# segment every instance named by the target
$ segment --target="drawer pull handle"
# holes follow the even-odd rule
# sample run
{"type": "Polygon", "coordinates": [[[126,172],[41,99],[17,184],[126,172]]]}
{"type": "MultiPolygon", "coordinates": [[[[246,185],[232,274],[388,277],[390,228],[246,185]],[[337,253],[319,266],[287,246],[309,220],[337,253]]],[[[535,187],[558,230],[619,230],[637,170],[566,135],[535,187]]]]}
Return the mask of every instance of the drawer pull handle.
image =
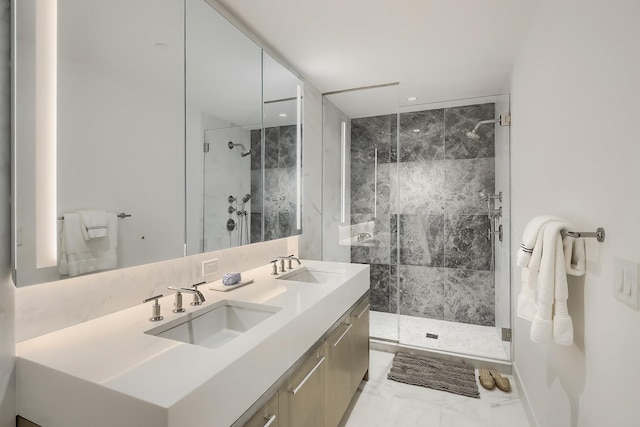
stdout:
{"type": "Polygon", "coordinates": [[[370,304],[366,304],[368,305],[363,309],[361,313],[357,315],[357,319],[360,319],[370,308],[370,304]]]}
{"type": "Polygon", "coordinates": [[[268,423],[264,424],[264,427],[267,427],[271,425],[276,419],[276,414],[272,415],[266,414],[264,418],[268,421],[266,422],[268,423]]]}
{"type": "Polygon", "coordinates": [[[349,325],[338,339],[333,345],[333,347],[335,347],[340,343],[350,330],[352,328],[352,324],[349,324],[349,325]]]}
{"type": "Polygon", "coordinates": [[[291,393],[295,395],[308,380],[314,373],[322,364],[325,360],[325,357],[323,356],[314,367],[304,378],[298,385],[298,386],[290,390],[291,393]]]}

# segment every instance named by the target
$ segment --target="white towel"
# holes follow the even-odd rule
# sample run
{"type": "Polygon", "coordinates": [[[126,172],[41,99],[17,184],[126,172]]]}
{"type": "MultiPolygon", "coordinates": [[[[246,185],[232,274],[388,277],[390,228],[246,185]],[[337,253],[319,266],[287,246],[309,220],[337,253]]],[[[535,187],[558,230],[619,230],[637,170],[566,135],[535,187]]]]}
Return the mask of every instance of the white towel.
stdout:
{"type": "Polygon", "coordinates": [[[82,210],[77,212],[79,213],[81,219],[83,236],[85,241],[96,238],[105,237],[108,235],[108,219],[107,212],[102,210],[82,210]]]}
{"type": "Polygon", "coordinates": [[[81,274],[113,268],[117,267],[117,217],[115,213],[107,213],[107,224],[108,233],[105,238],[85,241],[82,231],[83,227],[80,215],[74,212],[64,213],[64,219],[62,227],[62,235],[58,265],[60,274],[75,276],[81,274]]]}
{"type": "Polygon", "coordinates": [[[519,317],[532,321],[530,336],[532,341],[540,343],[548,342],[551,337],[558,344],[569,345],[573,344],[573,325],[567,309],[568,290],[566,274],[583,275],[586,268],[584,240],[568,237],[561,237],[561,231],[575,228],[565,220],[548,219],[542,220],[543,217],[536,217],[526,227],[523,243],[532,252],[519,250],[519,265],[524,263],[521,275],[522,283],[521,292],[518,298],[517,313],[519,317]],[[532,235],[536,235],[535,242],[531,243],[532,235]]]}
{"type": "Polygon", "coordinates": [[[540,242],[538,235],[546,223],[550,221],[563,221],[562,218],[546,215],[538,216],[530,220],[526,227],[523,235],[522,242],[517,254],[517,265],[521,267],[527,267],[535,248],[535,244],[540,242]]]}

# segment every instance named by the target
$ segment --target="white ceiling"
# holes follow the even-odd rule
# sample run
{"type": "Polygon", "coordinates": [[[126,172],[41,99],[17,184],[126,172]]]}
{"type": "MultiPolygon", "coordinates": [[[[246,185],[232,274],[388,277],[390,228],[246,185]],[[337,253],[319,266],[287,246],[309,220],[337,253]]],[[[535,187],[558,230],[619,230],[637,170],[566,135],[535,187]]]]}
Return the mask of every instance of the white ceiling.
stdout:
{"type": "Polygon", "coordinates": [[[400,105],[408,105],[407,97],[418,96],[418,104],[498,94],[507,91],[512,62],[536,9],[536,0],[240,0],[221,0],[222,4],[234,13],[254,32],[295,67],[305,79],[322,93],[359,87],[400,81],[398,93],[400,105]]]}

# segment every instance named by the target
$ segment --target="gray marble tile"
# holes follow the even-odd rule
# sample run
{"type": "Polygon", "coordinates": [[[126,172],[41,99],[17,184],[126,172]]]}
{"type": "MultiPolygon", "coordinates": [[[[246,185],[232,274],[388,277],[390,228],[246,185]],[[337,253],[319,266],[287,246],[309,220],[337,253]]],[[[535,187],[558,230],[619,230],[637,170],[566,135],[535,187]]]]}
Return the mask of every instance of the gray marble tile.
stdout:
{"type": "Polygon", "coordinates": [[[447,214],[445,217],[445,267],[452,268],[460,268],[474,270],[490,270],[491,258],[491,244],[488,238],[488,232],[490,225],[489,219],[487,215],[467,215],[447,214]]]}
{"type": "Polygon", "coordinates": [[[262,213],[253,213],[253,211],[250,215],[250,243],[262,242],[262,229],[261,231],[262,223],[262,213]]]}
{"type": "Polygon", "coordinates": [[[444,319],[444,286],[445,270],[441,268],[424,267],[400,265],[398,269],[400,292],[400,305],[399,310],[400,314],[438,319],[444,319]]]}
{"type": "MultiPolygon", "coordinates": [[[[410,265],[428,267],[443,267],[445,261],[444,242],[444,215],[441,214],[437,215],[399,215],[399,263],[402,265],[410,265]]],[[[392,221],[391,253],[395,254],[396,241],[392,234],[395,232],[392,221]]]]}
{"type": "Polygon", "coordinates": [[[392,258],[390,267],[389,280],[388,296],[389,300],[389,313],[398,313],[399,300],[400,296],[398,290],[398,269],[396,260],[392,258]]]}
{"type": "Polygon", "coordinates": [[[296,125],[290,126],[281,126],[279,129],[278,156],[278,168],[295,168],[296,164],[296,125]]]}
{"type": "Polygon", "coordinates": [[[487,326],[495,326],[495,303],[494,280],[494,271],[479,271],[460,269],[446,269],[446,273],[444,285],[444,320],[487,326]]]}
{"type": "Polygon", "coordinates": [[[293,168],[280,168],[277,170],[278,178],[278,186],[277,191],[279,194],[279,212],[295,212],[296,210],[297,186],[296,169],[292,167],[293,168]]]}
{"type": "Polygon", "coordinates": [[[481,121],[495,118],[495,105],[492,103],[468,106],[445,108],[445,157],[449,159],[455,159],[487,157],[495,157],[495,151],[494,142],[495,124],[487,124],[481,125],[478,131],[479,140],[472,140],[466,136],[466,132],[473,130],[477,123],[481,121]]]}
{"type": "Polygon", "coordinates": [[[264,225],[264,240],[267,241],[276,239],[280,238],[280,228],[279,221],[280,217],[279,212],[264,212],[262,218],[264,225]]]}
{"type": "Polygon", "coordinates": [[[259,170],[251,170],[251,182],[250,191],[252,195],[251,204],[251,213],[259,213],[263,211],[262,200],[263,187],[262,182],[262,170],[258,169],[259,170]]]}
{"type": "Polygon", "coordinates": [[[251,154],[251,170],[257,170],[261,169],[261,156],[262,148],[261,137],[262,133],[260,129],[251,130],[250,136],[252,156],[251,154]]]}
{"type": "Polygon", "coordinates": [[[420,160],[439,160],[444,158],[444,110],[442,109],[402,113],[400,115],[399,149],[400,151],[399,162],[412,162],[420,160]]]}
{"type": "Polygon", "coordinates": [[[278,127],[265,128],[265,169],[273,169],[278,168],[278,151],[280,139],[280,128],[278,127]]]}
{"type": "Polygon", "coordinates": [[[397,119],[396,115],[379,116],[353,119],[351,122],[351,164],[373,164],[376,150],[379,163],[390,162],[390,144],[395,145],[397,139],[395,134],[397,119]]]}
{"type": "Polygon", "coordinates": [[[370,264],[370,294],[371,310],[385,312],[389,312],[389,292],[390,270],[390,266],[387,264],[370,264]]]}
{"type": "Polygon", "coordinates": [[[275,212],[279,212],[281,204],[280,197],[281,196],[279,188],[280,171],[277,169],[264,169],[264,201],[263,212],[273,213],[275,212]]]}
{"type": "Polygon", "coordinates": [[[352,213],[366,213],[372,215],[375,213],[382,214],[390,212],[390,196],[389,165],[380,165],[377,169],[373,163],[366,165],[352,165],[350,183],[350,204],[352,213]]]}
{"type": "Polygon", "coordinates": [[[461,214],[488,214],[487,202],[478,195],[479,191],[483,191],[489,194],[493,194],[495,189],[495,157],[484,158],[452,160],[443,161],[445,170],[444,191],[445,208],[447,212],[453,212],[461,214]]]}
{"type": "Polygon", "coordinates": [[[441,161],[418,161],[401,163],[390,166],[390,189],[391,213],[411,214],[444,213],[444,199],[445,163],[441,161]]]}

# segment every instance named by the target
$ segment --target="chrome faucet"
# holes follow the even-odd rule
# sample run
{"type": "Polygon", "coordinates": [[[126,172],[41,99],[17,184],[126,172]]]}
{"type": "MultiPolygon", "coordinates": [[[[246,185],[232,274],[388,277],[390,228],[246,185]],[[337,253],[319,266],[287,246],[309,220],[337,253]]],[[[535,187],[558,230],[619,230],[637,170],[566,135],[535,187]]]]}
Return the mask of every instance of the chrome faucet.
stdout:
{"type": "Polygon", "coordinates": [[[205,283],[205,281],[199,283],[195,284],[190,288],[182,288],[169,287],[169,289],[177,291],[176,294],[175,308],[173,311],[177,313],[185,311],[182,307],[182,299],[181,292],[193,293],[194,298],[190,305],[195,306],[201,305],[205,300],[204,295],[196,288],[205,283]]]}
{"type": "Polygon", "coordinates": [[[280,256],[276,257],[276,260],[280,260],[280,272],[284,272],[285,271],[284,266],[284,261],[287,260],[288,262],[288,269],[293,269],[292,264],[292,260],[293,260],[297,261],[298,265],[301,265],[301,261],[296,257],[292,254],[293,255],[285,256],[280,256]]]}

